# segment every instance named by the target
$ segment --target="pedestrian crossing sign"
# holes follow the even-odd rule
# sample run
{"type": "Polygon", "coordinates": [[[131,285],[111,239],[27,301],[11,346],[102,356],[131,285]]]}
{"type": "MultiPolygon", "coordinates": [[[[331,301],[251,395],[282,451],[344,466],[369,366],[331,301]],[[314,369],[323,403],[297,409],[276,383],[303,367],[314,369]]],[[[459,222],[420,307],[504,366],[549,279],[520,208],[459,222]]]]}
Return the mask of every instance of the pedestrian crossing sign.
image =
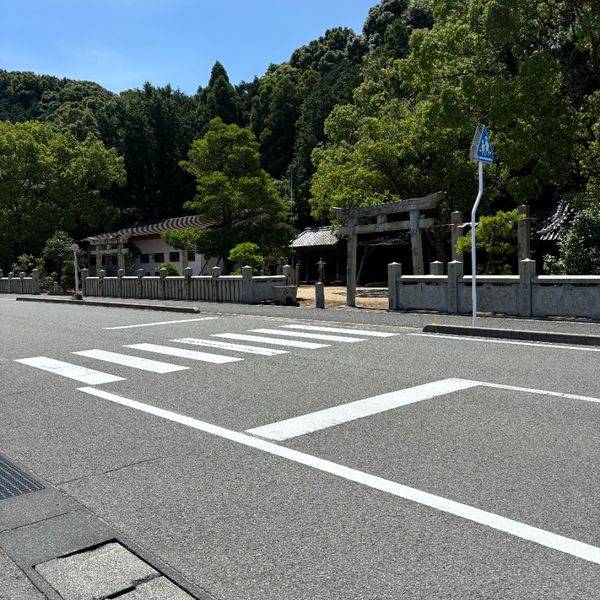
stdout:
{"type": "Polygon", "coordinates": [[[475,133],[471,147],[470,157],[473,162],[481,162],[487,164],[493,164],[494,160],[494,154],[487,130],[485,126],[478,126],[475,133]]]}

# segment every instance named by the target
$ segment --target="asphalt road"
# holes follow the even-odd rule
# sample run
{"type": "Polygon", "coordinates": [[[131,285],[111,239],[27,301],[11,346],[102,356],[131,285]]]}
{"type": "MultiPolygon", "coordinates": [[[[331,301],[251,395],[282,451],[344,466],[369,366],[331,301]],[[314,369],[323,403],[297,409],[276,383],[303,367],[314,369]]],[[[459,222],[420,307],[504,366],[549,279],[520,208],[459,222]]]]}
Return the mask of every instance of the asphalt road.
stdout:
{"type": "MultiPolygon", "coordinates": [[[[20,464],[61,498],[41,521],[82,507],[171,571],[190,591],[221,600],[414,599],[600,599],[600,479],[598,433],[600,422],[599,349],[441,337],[420,334],[422,316],[350,311],[272,310],[213,306],[196,316],[106,308],[19,303],[0,298],[0,453],[20,464]],[[241,360],[219,364],[166,353],[174,348],[241,360]],[[38,367],[58,368],[47,359],[70,364],[61,375],[38,367]],[[239,345],[284,352],[241,353],[239,345]],[[323,344],[316,348],[277,345],[273,342],[323,344]],[[132,365],[122,355],[159,362],[132,365]],[[101,374],[86,372],[87,382],[70,378],[82,375],[81,366],[101,374]],[[238,349],[197,344],[237,344],[238,349]],[[260,336],[271,341],[242,339],[238,336],[260,336]],[[119,380],[94,384],[106,375],[119,380]],[[173,371],[159,374],[141,367],[173,371]],[[334,340],[296,336],[333,336],[334,340]]],[[[14,512],[48,490],[0,501],[0,588],[10,600],[38,597],[18,590],[29,584],[17,567],[22,528],[18,518],[2,522],[3,502],[14,512]]]]}

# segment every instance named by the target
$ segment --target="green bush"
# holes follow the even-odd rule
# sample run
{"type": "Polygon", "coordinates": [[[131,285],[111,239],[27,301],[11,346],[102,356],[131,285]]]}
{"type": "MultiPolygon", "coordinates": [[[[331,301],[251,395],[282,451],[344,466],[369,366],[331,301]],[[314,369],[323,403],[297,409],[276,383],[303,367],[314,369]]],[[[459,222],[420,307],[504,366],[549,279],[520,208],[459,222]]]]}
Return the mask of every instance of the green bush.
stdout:
{"type": "MultiPolygon", "coordinates": [[[[511,269],[509,260],[516,257],[518,253],[518,231],[516,226],[524,217],[515,210],[511,211],[499,211],[494,215],[480,217],[476,232],[476,241],[477,249],[482,249],[487,257],[487,262],[484,267],[479,269],[482,273],[491,274],[511,274],[511,269]]],[[[471,233],[459,238],[457,245],[458,253],[471,252],[471,233]]]]}
{"type": "Polygon", "coordinates": [[[576,215],[569,230],[565,235],[560,244],[560,261],[563,265],[566,273],[572,275],[600,275],[600,208],[589,208],[583,210],[576,215]]]}
{"type": "Polygon", "coordinates": [[[159,270],[164,269],[167,271],[167,275],[170,276],[181,276],[180,272],[175,265],[169,262],[165,262],[160,265],[159,270]]]}
{"type": "Polygon", "coordinates": [[[264,257],[260,253],[260,249],[258,245],[250,242],[244,242],[235,246],[229,253],[228,260],[242,266],[251,266],[254,273],[258,272],[264,264],[264,257]]]}

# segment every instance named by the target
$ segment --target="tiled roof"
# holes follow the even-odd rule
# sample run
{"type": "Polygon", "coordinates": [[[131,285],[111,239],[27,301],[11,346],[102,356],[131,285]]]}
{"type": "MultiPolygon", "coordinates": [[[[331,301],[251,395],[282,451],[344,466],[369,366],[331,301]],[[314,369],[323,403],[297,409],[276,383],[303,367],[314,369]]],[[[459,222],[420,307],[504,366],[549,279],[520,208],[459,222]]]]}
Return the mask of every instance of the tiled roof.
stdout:
{"type": "Polygon", "coordinates": [[[209,226],[196,215],[171,218],[150,224],[136,226],[85,238],[85,241],[92,243],[99,243],[106,242],[112,239],[117,239],[122,237],[133,238],[140,236],[159,234],[166,231],[178,230],[190,228],[203,229],[209,226]]]}
{"type": "Polygon", "coordinates": [[[305,229],[291,244],[290,247],[295,248],[333,246],[337,245],[339,240],[332,232],[329,226],[324,227],[310,228],[305,229]]]}
{"type": "Polygon", "coordinates": [[[575,214],[575,212],[567,202],[561,200],[558,204],[556,209],[552,215],[542,222],[541,226],[538,230],[538,236],[541,241],[559,241],[566,231],[568,224],[575,214]]]}

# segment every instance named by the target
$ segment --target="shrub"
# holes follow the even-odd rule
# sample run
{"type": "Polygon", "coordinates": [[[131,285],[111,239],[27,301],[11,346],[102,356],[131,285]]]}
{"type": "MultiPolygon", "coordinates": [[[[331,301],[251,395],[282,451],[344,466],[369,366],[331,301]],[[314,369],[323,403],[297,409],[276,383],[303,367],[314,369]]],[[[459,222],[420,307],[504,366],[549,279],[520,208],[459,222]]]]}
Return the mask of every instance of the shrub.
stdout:
{"type": "Polygon", "coordinates": [[[564,264],[565,272],[571,275],[600,275],[600,208],[589,208],[583,210],[576,215],[569,230],[565,235],[560,244],[560,260],[564,264]]]}
{"type": "Polygon", "coordinates": [[[159,270],[164,269],[167,271],[167,275],[170,276],[181,276],[180,272],[175,265],[169,262],[165,262],[160,265],[159,270]]]}
{"type": "Polygon", "coordinates": [[[251,266],[254,272],[258,271],[264,264],[264,257],[260,253],[260,249],[258,245],[250,242],[243,242],[234,247],[229,253],[228,260],[234,263],[240,264],[243,266],[251,266]]]}

